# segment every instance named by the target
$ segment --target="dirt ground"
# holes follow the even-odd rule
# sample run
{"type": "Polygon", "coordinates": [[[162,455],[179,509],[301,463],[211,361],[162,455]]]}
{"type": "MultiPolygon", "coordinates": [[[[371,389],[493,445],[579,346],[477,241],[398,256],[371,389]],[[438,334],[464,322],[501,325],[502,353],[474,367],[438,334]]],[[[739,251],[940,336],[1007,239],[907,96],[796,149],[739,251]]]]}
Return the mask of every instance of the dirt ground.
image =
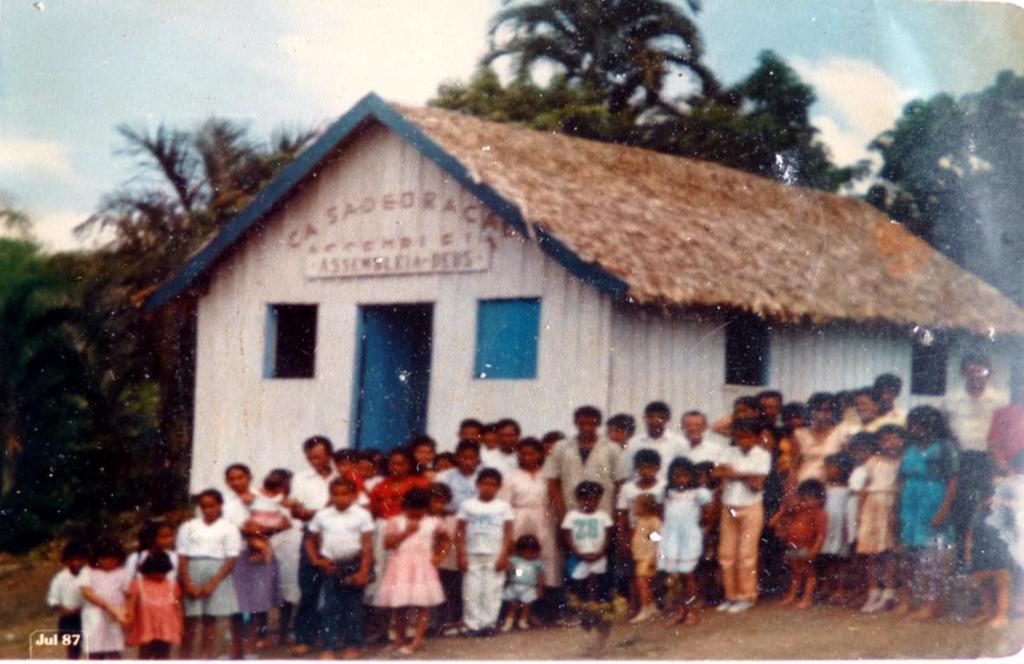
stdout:
{"type": "MultiPolygon", "coordinates": [[[[882,614],[869,617],[848,609],[816,607],[800,612],[763,602],[742,615],[728,615],[709,610],[702,613],[700,625],[676,628],[659,619],[640,625],[616,623],[602,658],[683,660],[724,659],[808,659],[915,658],[930,659],[1006,657],[1020,652],[1024,643],[1024,620],[1016,619],[1003,629],[974,628],[950,618],[933,622],[919,623],[882,614]]],[[[0,560],[0,659],[28,658],[29,635],[36,629],[51,629],[56,622],[45,607],[45,592],[50,578],[60,567],[50,560],[0,560]]],[[[541,628],[527,632],[515,632],[490,638],[458,638],[430,640],[418,656],[423,659],[476,659],[513,660],[586,658],[585,649],[594,641],[578,628],[541,628]]],[[[260,652],[260,659],[288,658],[285,651],[276,649],[260,652]]],[[[387,656],[379,649],[369,649],[367,658],[387,656]]]]}

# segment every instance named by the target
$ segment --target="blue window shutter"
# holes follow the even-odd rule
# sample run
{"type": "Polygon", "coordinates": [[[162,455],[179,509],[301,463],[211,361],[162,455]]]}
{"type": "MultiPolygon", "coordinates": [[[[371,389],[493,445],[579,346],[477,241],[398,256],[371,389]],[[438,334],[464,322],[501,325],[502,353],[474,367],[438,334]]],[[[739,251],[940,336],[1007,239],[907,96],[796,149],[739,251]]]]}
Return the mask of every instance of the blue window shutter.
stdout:
{"type": "Polygon", "coordinates": [[[474,370],[474,377],[480,379],[534,379],[537,374],[537,355],[540,315],[540,298],[535,298],[486,300],[479,301],[477,325],[477,340],[474,370]]]}
{"type": "Polygon", "coordinates": [[[265,338],[265,344],[263,360],[263,378],[274,378],[276,373],[276,358],[277,336],[278,332],[277,327],[277,312],[275,306],[271,304],[266,307],[265,338]]]}

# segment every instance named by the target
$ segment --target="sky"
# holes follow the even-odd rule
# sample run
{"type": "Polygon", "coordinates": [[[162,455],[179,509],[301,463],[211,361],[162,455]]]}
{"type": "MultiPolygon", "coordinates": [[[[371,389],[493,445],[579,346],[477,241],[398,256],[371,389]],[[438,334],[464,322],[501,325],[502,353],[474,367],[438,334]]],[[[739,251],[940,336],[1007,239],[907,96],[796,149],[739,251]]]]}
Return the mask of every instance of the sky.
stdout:
{"type": "MultiPolygon", "coordinates": [[[[246,122],[257,137],[282,127],[320,126],[338,117],[368,91],[405,104],[424,104],[444,81],[468,78],[487,49],[487,27],[501,0],[230,0],[184,3],[168,0],[0,0],[0,196],[31,216],[36,236],[50,251],[84,246],[70,231],[133,174],[133,159],[120,153],[116,126],[191,128],[213,115],[246,122]]],[[[754,68],[759,52],[770,48],[785,58],[818,93],[811,117],[837,163],[848,164],[870,156],[866,144],[894,123],[907,101],[944,92],[959,95],[988,87],[1001,69],[1024,73],[1024,9],[1009,3],[889,0],[705,0],[696,21],[705,42],[705,61],[726,85],[740,80],[754,68]]]]}

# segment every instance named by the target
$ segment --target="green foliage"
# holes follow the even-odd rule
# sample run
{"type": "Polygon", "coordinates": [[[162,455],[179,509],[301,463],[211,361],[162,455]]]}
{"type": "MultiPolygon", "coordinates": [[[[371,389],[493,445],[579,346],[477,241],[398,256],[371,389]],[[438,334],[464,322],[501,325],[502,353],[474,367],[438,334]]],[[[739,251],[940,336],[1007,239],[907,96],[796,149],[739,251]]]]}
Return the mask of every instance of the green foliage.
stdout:
{"type": "Polygon", "coordinates": [[[34,245],[26,241],[0,239],[0,470],[3,479],[0,494],[0,550],[33,546],[49,535],[48,525],[70,518],[79,499],[73,479],[80,469],[76,446],[85,429],[86,411],[90,396],[88,373],[78,348],[77,324],[81,317],[70,301],[68,283],[50,266],[34,245]]]}
{"type": "MultiPolygon", "coordinates": [[[[609,109],[616,114],[628,109],[641,110],[659,106],[666,77],[687,73],[696,78],[703,92],[710,93],[717,89],[716,79],[701,62],[702,45],[699,33],[691,19],[679,4],[665,0],[543,0],[535,2],[504,1],[504,8],[494,17],[490,30],[491,48],[483,64],[510,56],[521,79],[527,79],[534,65],[541,62],[556,65],[569,83],[605,92],[609,109]]],[[[699,11],[699,1],[689,0],[687,4],[692,12],[699,11]]]]}
{"type": "Polygon", "coordinates": [[[664,106],[639,114],[633,109],[612,112],[611,91],[559,74],[543,87],[527,77],[520,77],[503,86],[494,70],[482,66],[467,84],[449,83],[441,86],[431,104],[500,122],[517,122],[536,129],[560,132],[580,137],[638,146],[717,163],[781,181],[834,192],[866,174],[866,163],[843,167],[835,166],[809,119],[809,109],[816,99],[813,92],[777,54],[766,52],[760,55],[758,68],[737,85],[716,95],[692,99],[685,110],[664,106]]]}
{"type": "Polygon", "coordinates": [[[894,127],[877,137],[869,147],[882,155],[883,163],[879,175],[883,182],[869,190],[867,200],[951,257],[1024,305],[1024,189],[1019,185],[1024,179],[1024,77],[1006,70],[998,75],[993,85],[975,94],[966,95],[958,99],[946,94],[908,103],[894,127]]]}

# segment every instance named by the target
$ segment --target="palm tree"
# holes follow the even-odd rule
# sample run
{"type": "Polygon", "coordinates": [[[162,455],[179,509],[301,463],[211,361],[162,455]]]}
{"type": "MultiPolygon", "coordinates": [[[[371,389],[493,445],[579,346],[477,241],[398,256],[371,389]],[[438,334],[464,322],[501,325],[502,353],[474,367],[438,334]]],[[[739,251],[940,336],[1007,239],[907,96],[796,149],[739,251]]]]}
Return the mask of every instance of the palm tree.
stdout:
{"type": "MultiPolygon", "coordinates": [[[[593,89],[606,91],[610,110],[617,113],[630,107],[638,113],[651,108],[665,106],[662,96],[666,75],[682,69],[696,77],[704,95],[714,95],[719,88],[714,76],[701,62],[702,44],[698,30],[683,8],[667,0],[541,0],[526,2],[505,1],[505,7],[494,17],[489,33],[492,47],[484,59],[485,65],[505,56],[512,57],[517,75],[528,78],[532,66],[540,62],[552,63],[565,70],[569,80],[582,83],[593,89]]],[[[694,14],[701,7],[698,0],[687,0],[686,4],[694,14]]]]}

